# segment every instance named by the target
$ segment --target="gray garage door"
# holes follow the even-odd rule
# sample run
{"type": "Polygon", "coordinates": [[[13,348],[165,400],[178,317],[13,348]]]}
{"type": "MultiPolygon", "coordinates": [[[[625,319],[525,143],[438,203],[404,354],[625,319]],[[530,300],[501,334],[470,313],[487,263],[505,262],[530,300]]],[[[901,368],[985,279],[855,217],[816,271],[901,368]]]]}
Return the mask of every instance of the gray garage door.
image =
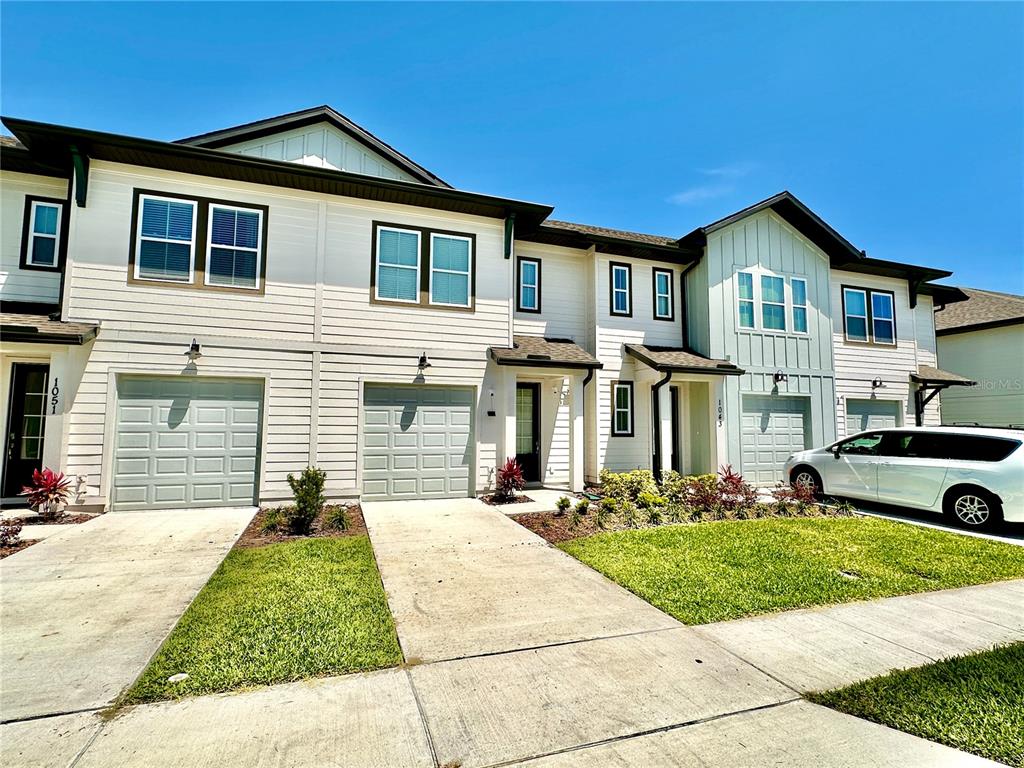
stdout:
{"type": "Polygon", "coordinates": [[[473,434],[473,391],[465,388],[380,385],[366,385],[364,389],[363,438],[363,498],[367,500],[466,497],[472,494],[473,434]]]}
{"type": "Polygon", "coordinates": [[[756,395],[744,395],[742,401],[742,473],[748,482],[763,485],[774,484],[782,479],[782,467],[787,458],[793,453],[808,448],[810,431],[809,398],[756,395]]]}
{"type": "Polygon", "coordinates": [[[114,509],[192,507],[247,505],[255,503],[263,385],[259,381],[215,379],[196,377],[145,377],[123,376],[118,379],[116,429],[112,503],[114,509]]]}
{"type": "Polygon", "coordinates": [[[889,400],[851,399],[847,401],[847,435],[871,429],[900,426],[899,419],[902,404],[898,401],[889,400]]]}

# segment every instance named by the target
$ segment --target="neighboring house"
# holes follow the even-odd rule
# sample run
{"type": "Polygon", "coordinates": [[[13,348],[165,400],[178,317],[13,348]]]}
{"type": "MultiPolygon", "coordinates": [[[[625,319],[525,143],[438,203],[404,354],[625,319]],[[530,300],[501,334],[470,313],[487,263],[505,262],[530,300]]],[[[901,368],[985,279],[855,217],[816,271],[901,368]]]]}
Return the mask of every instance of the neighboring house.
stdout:
{"type": "Polygon", "coordinates": [[[710,471],[729,463],[760,484],[776,482],[789,453],[870,425],[937,420],[937,403],[921,403],[937,376],[931,305],[961,300],[960,291],[931,283],[949,272],[868,258],[787,192],[675,239],[551,220],[549,206],[459,191],[327,106],[170,143],[4,118],[15,137],[2,144],[2,374],[6,443],[3,497],[10,500],[33,468],[51,465],[79,478],[78,505],[119,509],[279,502],[290,497],[286,476],[312,464],[326,469],[328,496],[370,499],[467,496],[492,487],[497,463],[516,455],[531,481],[579,489],[603,468],[710,471]]]}
{"type": "Polygon", "coordinates": [[[962,288],[968,300],[940,309],[935,316],[939,363],[943,368],[977,380],[977,387],[954,389],[943,394],[941,408],[943,422],[949,424],[965,423],[991,426],[1024,425],[1024,296],[967,288],[962,288]]]}

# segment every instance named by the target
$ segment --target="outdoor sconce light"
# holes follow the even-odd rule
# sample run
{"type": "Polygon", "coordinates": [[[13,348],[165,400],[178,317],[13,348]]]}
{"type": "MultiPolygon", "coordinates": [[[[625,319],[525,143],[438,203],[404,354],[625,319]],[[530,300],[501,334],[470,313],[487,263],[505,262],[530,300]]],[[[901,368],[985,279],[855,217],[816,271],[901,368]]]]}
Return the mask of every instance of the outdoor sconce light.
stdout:
{"type": "Polygon", "coordinates": [[[487,412],[487,414],[490,418],[496,416],[496,412],[494,404],[494,399],[495,395],[494,390],[490,390],[489,394],[490,398],[490,408],[487,412]]]}
{"type": "Polygon", "coordinates": [[[185,355],[193,362],[199,359],[202,355],[199,344],[195,338],[193,338],[189,348],[185,355]]]}
{"type": "Polygon", "coordinates": [[[425,352],[419,357],[418,366],[418,370],[421,372],[430,367],[431,367],[431,363],[429,361],[425,352]]]}
{"type": "Polygon", "coordinates": [[[872,390],[880,388],[885,388],[886,386],[883,381],[880,377],[877,377],[872,380],[871,384],[872,390]]]}
{"type": "Polygon", "coordinates": [[[788,381],[788,376],[780,370],[773,373],[773,382],[776,384],[788,381]]]}

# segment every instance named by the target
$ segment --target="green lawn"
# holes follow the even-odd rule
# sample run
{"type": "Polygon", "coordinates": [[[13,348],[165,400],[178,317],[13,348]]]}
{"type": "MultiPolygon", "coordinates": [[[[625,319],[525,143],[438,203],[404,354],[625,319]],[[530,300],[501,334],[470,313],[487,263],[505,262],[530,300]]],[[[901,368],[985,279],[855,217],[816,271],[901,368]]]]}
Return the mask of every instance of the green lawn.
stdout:
{"type": "Polygon", "coordinates": [[[1024,642],[979,654],[952,659],[916,669],[900,671],[831,692],[810,695],[811,700],[869,720],[1019,768],[1024,768],[1024,642]]]}
{"type": "Polygon", "coordinates": [[[402,662],[401,650],[367,535],[341,538],[318,538],[231,551],[186,612],[136,684],[127,693],[123,703],[133,703],[393,666],[402,662]],[[187,672],[187,681],[168,684],[168,676],[187,672]]]}
{"type": "Polygon", "coordinates": [[[700,624],[756,614],[963,586],[1024,576],[1024,548],[1002,543],[872,518],[766,519],[678,525],[600,534],[563,543],[559,547],[686,624],[700,624]]]}

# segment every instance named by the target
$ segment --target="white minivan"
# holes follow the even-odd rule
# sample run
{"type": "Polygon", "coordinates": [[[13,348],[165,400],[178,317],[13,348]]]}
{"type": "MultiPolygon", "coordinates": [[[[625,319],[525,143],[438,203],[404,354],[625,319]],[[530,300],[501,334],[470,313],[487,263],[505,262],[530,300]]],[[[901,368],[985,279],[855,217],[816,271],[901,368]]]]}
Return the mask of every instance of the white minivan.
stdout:
{"type": "Polygon", "coordinates": [[[785,476],[791,484],[811,486],[819,493],[905,506],[942,513],[958,524],[975,528],[993,527],[1003,520],[1024,523],[1024,430],[974,427],[908,427],[871,430],[848,437],[826,447],[793,454],[785,463],[785,476]]]}

